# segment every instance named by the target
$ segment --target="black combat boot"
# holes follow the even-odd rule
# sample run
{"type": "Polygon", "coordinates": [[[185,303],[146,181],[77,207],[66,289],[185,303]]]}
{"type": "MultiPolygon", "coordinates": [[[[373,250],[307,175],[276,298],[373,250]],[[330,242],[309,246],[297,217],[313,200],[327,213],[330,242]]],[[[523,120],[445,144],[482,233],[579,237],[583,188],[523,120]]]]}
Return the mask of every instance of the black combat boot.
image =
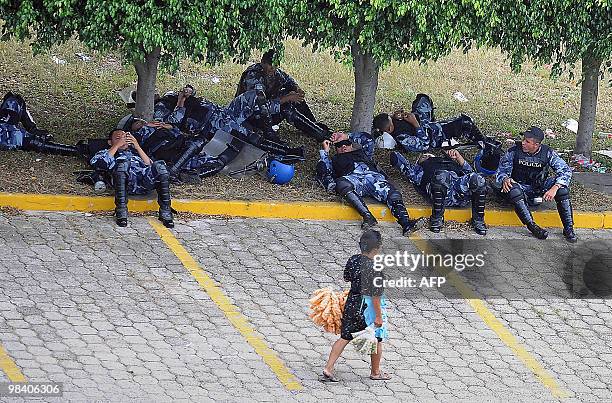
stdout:
{"type": "Polygon", "coordinates": [[[444,223],[445,200],[447,195],[447,189],[445,186],[436,184],[437,183],[431,183],[430,187],[432,200],[432,213],[430,219],[430,223],[429,227],[431,231],[435,233],[439,233],[444,223]]]}
{"type": "Polygon", "coordinates": [[[520,187],[516,183],[509,191],[507,196],[508,198],[514,206],[515,211],[520,220],[537,239],[546,239],[548,235],[548,232],[535,224],[533,217],[527,205],[524,193],[520,187]]]}
{"type": "Polygon", "coordinates": [[[294,157],[298,159],[304,159],[304,147],[291,147],[283,142],[278,142],[267,139],[259,133],[255,132],[251,132],[247,135],[233,129],[231,134],[241,140],[257,147],[264,151],[266,151],[273,155],[290,157],[294,157]]]}
{"type": "Polygon", "coordinates": [[[56,155],[71,156],[80,156],[81,154],[79,148],[75,146],[56,143],[46,140],[40,137],[34,137],[28,136],[23,138],[22,150],[27,151],[31,151],[43,153],[56,155]]]}
{"type": "Polygon", "coordinates": [[[361,227],[364,231],[377,225],[378,223],[375,217],[371,213],[362,198],[354,191],[350,191],[343,196],[350,205],[356,209],[358,213],[362,216],[363,220],[361,227]]]}
{"type": "Polygon", "coordinates": [[[51,142],[53,139],[53,135],[49,134],[48,130],[38,128],[26,106],[21,115],[21,122],[25,130],[45,142],[51,142]]]}
{"type": "Polygon", "coordinates": [[[254,145],[263,150],[269,152],[274,155],[286,156],[289,157],[304,158],[304,147],[291,147],[285,144],[273,141],[265,138],[262,138],[254,145]]]}
{"type": "Polygon", "coordinates": [[[473,142],[478,142],[487,140],[486,138],[481,132],[474,122],[471,117],[467,116],[468,115],[461,114],[463,133],[465,137],[469,140],[473,142]]]}
{"type": "Polygon", "coordinates": [[[220,172],[224,168],[226,164],[221,160],[217,158],[208,162],[202,166],[197,169],[197,175],[201,178],[209,177],[214,175],[220,172]]]}
{"type": "Polygon", "coordinates": [[[173,216],[171,206],[171,199],[169,187],[169,174],[164,162],[162,161],[155,161],[155,167],[158,173],[157,192],[158,196],[159,212],[158,217],[165,227],[172,228],[174,227],[173,216]]]}
{"type": "Polygon", "coordinates": [[[208,177],[214,175],[219,172],[222,171],[225,166],[237,157],[241,150],[241,145],[240,148],[237,144],[228,144],[228,148],[218,155],[216,159],[212,160],[204,166],[198,169],[198,176],[201,178],[208,177]]]}
{"type": "Polygon", "coordinates": [[[330,140],[332,132],[324,125],[311,120],[298,110],[297,110],[295,106],[289,104],[287,107],[283,105],[282,112],[288,122],[308,136],[314,139],[319,143],[325,140],[330,140]]]}
{"type": "Polygon", "coordinates": [[[168,174],[172,177],[176,177],[180,171],[183,166],[192,158],[196,155],[200,153],[204,146],[206,142],[203,138],[194,137],[191,142],[187,148],[182,154],[173,164],[170,168],[167,169],[168,174]]]}
{"type": "Polygon", "coordinates": [[[563,226],[563,234],[567,241],[571,243],[577,242],[577,237],[574,230],[573,225],[573,211],[569,194],[569,190],[566,186],[562,188],[558,189],[555,199],[557,207],[563,226]]]}
{"type": "Polygon", "coordinates": [[[471,201],[472,205],[472,213],[471,224],[475,232],[480,235],[486,235],[487,229],[484,219],[485,212],[485,208],[486,190],[484,191],[476,191],[472,193],[471,201]]]}
{"type": "Polygon", "coordinates": [[[514,207],[517,215],[523,224],[526,225],[530,232],[537,238],[542,240],[548,238],[548,232],[544,229],[540,227],[534,222],[533,217],[531,213],[528,208],[526,201],[523,198],[515,203],[514,207]]]}
{"type": "Polygon", "coordinates": [[[318,161],[316,168],[315,180],[329,193],[335,192],[336,187],[336,183],[334,178],[330,171],[326,165],[323,161],[318,161]]]}
{"type": "Polygon", "coordinates": [[[115,210],[116,222],[119,227],[127,227],[128,211],[127,203],[128,201],[127,191],[128,181],[128,176],[129,162],[125,161],[121,161],[116,163],[116,167],[114,173],[115,205],[115,210]]]}
{"type": "Polygon", "coordinates": [[[396,219],[402,228],[403,235],[405,235],[416,231],[423,227],[426,221],[424,217],[414,220],[410,219],[408,213],[401,197],[391,196],[388,203],[392,214],[396,219]]]}

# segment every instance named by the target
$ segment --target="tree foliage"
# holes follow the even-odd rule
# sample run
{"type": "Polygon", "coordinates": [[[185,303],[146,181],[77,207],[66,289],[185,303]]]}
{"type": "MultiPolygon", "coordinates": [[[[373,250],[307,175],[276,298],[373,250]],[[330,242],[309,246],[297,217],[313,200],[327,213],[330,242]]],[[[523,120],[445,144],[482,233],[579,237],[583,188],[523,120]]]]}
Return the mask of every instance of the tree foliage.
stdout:
{"type": "Polygon", "coordinates": [[[369,1],[335,0],[297,0],[290,5],[288,12],[289,34],[313,46],[315,50],[320,48],[332,51],[339,59],[350,62],[351,58],[350,46],[356,41],[364,52],[371,55],[382,68],[392,61],[404,62],[415,60],[423,62],[436,59],[447,54],[454,48],[460,46],[467,33],[463,27],[456,25],[465,7],[461,2],[451,2],[440,0],[373,0],[369,1]]]}
{"type": "Polygon", "coordinates": [[[459,22],[465,7],[463,2],[452,2],[441,0],[297,0],[288,5],[287,18],[289,22],[287,31],[291,36],[302,39],[305,44],[312,45],[314,50],[325,49],[332,52],[337,59],[353,65],[355,76],[355,97],[351,122],[351,130],[370,131],[378,78],[378,71],[393,61],[403,62],[415,60],[422,62],[436,59],[449,53],[453,48],[464,45],[464,39],[468,33],[459,22]]]}
{"type": "Polygon", "coordinates": [[[498,46],[509,56],[512,68],[518,70],[525,61],[530,60],[540,64],[552,64],[552,77],[560,75],[565,70],[573,70],[574,64],[585,58],[597,59],[607,63],[602,65],[602,73],[606,70],[612,72],[610,61],[612,54],[612,3],[608,0],[531,0],[527,1],[499,0],[468,0],[472,8],[471,16],[477,16],[482,22],[480,30],[471,30],[472,36],[480,45],[498,46]]]}
{"type": "MultiPolygon", "coordinates": [[[[285,8],[283,0],[109,0],[0,0],[0,18],[4,20],[2,34],[4,39],[11,37],[22,39],[31,38],[33,49],[39,51],[75,36],[88,47],[100,51],[120,51],[126,63],[155,63],[159,61],[162,67],[177,69],[180,58],[188,58],[213,64],[229,58],[239,61],[245,61],[253,48],[264,48],[281,42],[285,8]]],[[[157,70],[155,66],[148,70],[155,74],[157,70]]]]}
{"type": "Polygon", "coordinates": [[[181,56],[216,63],[231,57],[237,60],[245,60],[253,48],[268,46],[270,42],[279,42],[284,18],[284,9],[282,2],[261,0],[207,0],[203,1],[183,0],[107,0],[102,2],[95,0],[58,0],[52,1],[16,0],[0,0],[0,15],[5,22],[2,31],[3,37],[34,38],[33,46],[35,50],[40,50],[69,39],[73,34],[89,48],[101,51],[119,50],[128,62],[143,61],[143,55],[158,47],[162,49],[162,60],[166,66],[176,67],[181,56]]]}
{"type": "Polygon", "coordinates": [[[592,149],[592,134],[594,129],[598,94],[598,82],[605,72],[612,73],[612,3],[608,0],[526,0],[522,1],[504,0],[465,0],[472,8],[472,14],[465,14],[463,18],[482,21],[481,29],[471,30],[472,38],[480,45],[499,46],[508,56],[513,69],[518,71],[526,60],[534,61],[536,65],[552,64],[551,76],[556,77],[566,70],[572,77],[576,62],[582,62],[581,80],[581,102],[578,132],[574,152],[590,156],[592,149]]]}

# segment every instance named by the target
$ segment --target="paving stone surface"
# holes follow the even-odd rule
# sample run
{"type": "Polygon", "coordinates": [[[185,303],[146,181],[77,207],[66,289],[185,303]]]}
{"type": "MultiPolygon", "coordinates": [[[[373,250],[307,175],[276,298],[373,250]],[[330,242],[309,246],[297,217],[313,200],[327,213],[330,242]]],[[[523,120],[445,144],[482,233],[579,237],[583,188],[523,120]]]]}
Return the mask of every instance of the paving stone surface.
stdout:
{"type": "MultiPolygon", "coordinates": [[[[368,361],[348,346],[336,368],[340,384],[323,384],[316,380],[336,336],[324,333],[308,319],[308,300],[313,290],[326,286],[347,287],[341,276],[347,258],[356,252],[360,230],[357,222],[224,219],[179,220],[173,234],[227,295],[304,387],[300,392],[288,391],[142,216],[131,218],[129,228],[116,228],[111,218],[61,213],[33,213],[0,217],[0,343],[30,382],[64,382],[64,401],[321,401],[364,401],[556,401],[550,391],[471,307],[462,294],[449,284],[433,289],[388,290],[391,338],[385,345],[383,368],[395,376],[388,382],[370,381],[368,361]]],[[[552,229],[548,241],[535,241],[524,228],[492,228],[486,239],[466,231],[449,229],[439,234],[420,231],[432,253],[450,254],[485,253],[485,266],[455,271],[462,283],[484,300],[490,312],[571,396],[563,401],[612,401],[612,300],[592,283],[594,259],[608,262],[612,231],[577,230],[582,242],[571,247],[561,239],[560,229],[552,229]]],[[[419,242],[401,236],[398,225],[381,223],[385,253],[422,253],[419,242]]],[[[416,270],[389,268],[388,276],[444,276],[449,272],[422,266],[416,270]]],[[[9,380],[0,370],[0,383],[9,380]]]]}

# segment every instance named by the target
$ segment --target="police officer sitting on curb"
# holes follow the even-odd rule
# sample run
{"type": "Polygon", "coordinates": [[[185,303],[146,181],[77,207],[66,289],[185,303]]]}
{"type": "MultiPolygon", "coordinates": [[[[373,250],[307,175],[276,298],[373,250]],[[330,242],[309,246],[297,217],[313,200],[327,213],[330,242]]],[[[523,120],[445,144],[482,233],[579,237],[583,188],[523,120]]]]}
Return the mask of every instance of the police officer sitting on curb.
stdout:
{"type": "Polygon", "coordinates": [[[572,170],[564,160],[552,149],[546,145],[542,144],[544,133],[540,128],[533,126],[523,133],[524,139],[512,147],[501,157],[496,175],[496,182],[501,191],[514,206],[515,211],[521,221],[537,239],[547,239],[548,232],[535,224],[533,217],[528,208],[528,204],[533,205],[538,203],[533,199],[541,198],[545,201],[555,200],[563,226],[563,234],[567,241],[574,243],[577,239],[573,226],[573,216],[569,188],[572,175],[572,170]],[[556,177],[548,177],[549,167],[555,172],[556,177]]]}
{"type": "Polygon", "coordinates": [[[357,210],[363,218],[362,228],[367,229],[376,225],[377,221],[363,201],[362,196],[370,196],[381,202],[386,203],[402,229],[404,235],[417,230],[423,226],[425,219],[421,218],[414,220],[410,219],[400,192],[388,181],[386,176],[373,160],[374,141],[367,132],[347,133],[338,132],[332,134],[332,139],[323,141],[323,147],[320,151],[320,159],[317,165],[317,179],[329,192],[334,190],[346,201],[357,210]],[[336,150],[336,154],[330,159],[329,153],[332,142],[336,150]],[[358,148],[353,143],[358,143],[362,147],[358,148]]]}
{"type": "Polygon", "coordinates": [[[109,133],[108,140],[109,148],[99,151],[90,161],[91,165],[98,170],[111,172],[113,177],[113,183],[115,190],[115,212],[117,225],[123,227],[127,226],[128,211],[127,206],[127,194],[145,194],[155,188],[158,194],[159,214],[159,219],[165,226],[170,228],[174,227],[169,186],[169,175],[164,161],[152,161],[143,150],[134,136],[122,130],[116,129],[109,133]]]}
{"type": "Polygon", "coordinates": [[[411,164],[400,152],[391,152],[390,159],[391,165],[399,169],[401,173],[423,193],[432,200],[432,212],[430,220],[430,231],[439,233],[444,222],[444,214],[445,206],[464,207],[471,201],[472,207],[472,215],[471,224],[477,234],[486,235],[487,229],[484,221],[485,207],[485,202],[487,191],[486,183],[483,176],[474,172],[472,168],[457,150],[453,149],[446,151],[447,157],[435,157],[430,154],[424,154],[416,164],[411,164]]]}

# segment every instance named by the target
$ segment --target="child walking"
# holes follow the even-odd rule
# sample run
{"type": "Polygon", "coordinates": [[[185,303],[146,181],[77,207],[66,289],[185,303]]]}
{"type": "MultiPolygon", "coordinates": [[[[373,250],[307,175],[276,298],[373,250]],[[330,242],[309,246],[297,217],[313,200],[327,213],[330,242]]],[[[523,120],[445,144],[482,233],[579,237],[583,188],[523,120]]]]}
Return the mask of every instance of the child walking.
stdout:
{"type": "Polygon", "coordinates": [[[350,290],[345,304],[341,322],[341,336],[333,345],[329,357],[320,377],[321,382],[340,382],[334,375],[334,366],[343,351],[353,338],[351,334],[363,330],[374,323],[375,333],[378,340],[376,353],[371,355],[371,367],[370,380],[387,380],[392,379],[390,375],[381,371],[380,366],[383,348],[382,343],[388,336],[384,294],[382,284],[383,272],[374,270],[374,256],[380,253],[382,246],[382,236],[377,230],[367,230],[362,235],[359,242],[361,253],[351,256],[348,260],[344,272],[344,279],[351,282],[350,290]]]}

